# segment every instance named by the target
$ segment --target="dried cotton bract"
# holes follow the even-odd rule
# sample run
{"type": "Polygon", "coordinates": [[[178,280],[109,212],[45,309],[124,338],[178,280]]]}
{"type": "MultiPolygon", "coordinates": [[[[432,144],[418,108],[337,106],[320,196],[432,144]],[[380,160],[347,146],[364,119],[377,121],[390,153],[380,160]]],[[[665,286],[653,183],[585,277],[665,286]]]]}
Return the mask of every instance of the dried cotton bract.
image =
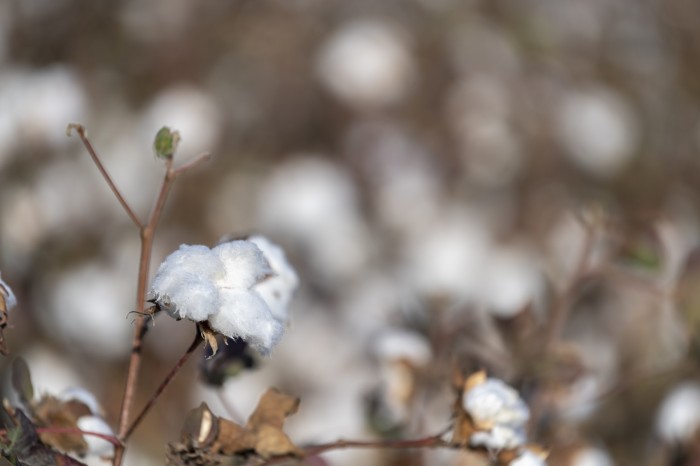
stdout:
{"type": "Polygon", "coordinates": [[[263,237],[255,237],[250,240],[239,240],[223,243],[211,249],[200,245],[182,245],[161,264],[153,281],[149,298],[175,319],[187,318],[196,322],[207,322],[211,329],[229,338],[242,338],[263,355],[268,355],[282,337],[288,318],[286,309],[292,294],[298,283],[296,274],[286,260],[283,251],[263,237]]]}
{"type": "Polygon", "coordinates": [[[2,279],[0,274],[0,298],[5,303],[0,309],[4,308],[5,312],[10,310],[17,305],[16,299],[11,289],[2,279]]]}

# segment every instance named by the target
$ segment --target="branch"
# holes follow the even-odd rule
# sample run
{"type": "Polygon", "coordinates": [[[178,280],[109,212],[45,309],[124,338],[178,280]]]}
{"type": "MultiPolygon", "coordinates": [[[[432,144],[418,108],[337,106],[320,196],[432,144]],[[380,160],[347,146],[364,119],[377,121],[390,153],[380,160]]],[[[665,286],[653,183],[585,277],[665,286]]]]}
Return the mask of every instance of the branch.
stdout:
{"type": "Polygon", "coordinates": [[[73,130],[75,130],[92,159],[95,164],[115,196],[135,225],[139,228],[143,228],[143,225],[124,198],[112,180],[102,163],[92,144],[88,138],[85,128],[79,124],[72,123],[67,126],[66,132],[68,136],[71,136],[73,130]]]}
{"type": "Polygon", "coordinates": [[[138,415],[128,428],[122,437],[123,441],[127,440],[149,411],[163,392],[172,381],[176,375],[186,362],[191,354],[198,348],[203,339],[198,330],[191,345],[181,357],[165,378],[138,415]]]}

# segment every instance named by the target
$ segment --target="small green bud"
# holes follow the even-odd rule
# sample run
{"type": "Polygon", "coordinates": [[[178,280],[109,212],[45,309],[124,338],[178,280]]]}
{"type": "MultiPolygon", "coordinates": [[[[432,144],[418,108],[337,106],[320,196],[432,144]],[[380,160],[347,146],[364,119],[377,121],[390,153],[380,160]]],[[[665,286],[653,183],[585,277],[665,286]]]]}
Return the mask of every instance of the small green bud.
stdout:
{"type": "Polygon", "coordinates": [[[162,127],[157,133],[154,142],[154,148],[156,155],[160,158],[172,158],[175,151],[176,151],[180,138],[179,132],[173,131],[167,127],[162,127]]]}

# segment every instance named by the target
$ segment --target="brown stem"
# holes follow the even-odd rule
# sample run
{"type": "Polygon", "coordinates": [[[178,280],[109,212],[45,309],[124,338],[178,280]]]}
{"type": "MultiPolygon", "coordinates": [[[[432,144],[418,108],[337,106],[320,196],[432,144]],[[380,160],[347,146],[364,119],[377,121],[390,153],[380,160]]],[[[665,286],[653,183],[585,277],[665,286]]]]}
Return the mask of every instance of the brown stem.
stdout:
{"type": "Polygon", "coordinates": [[[198,348],[203,339],[199,331],[197,331],[194,340],[186,351],[181,357],[165,378],[161,383],[152,396],[128,428],[122,437],[123,441],[127,440],[149,411],[163,392],[172,381],[176,375],[186,362],[191,354],[198,348]]]}
{"type": "MultiPolygon", "coordinates": [[[[155,231],[162,213],[166,199],[175,178],[182,173],[208,158],[209,154],[202,154],[189,163],[177,169],[173,168],[172,158],[166,159],[166,170],[156,202],[145,225],[139,220],[118,189],[104,167],[97,153],[88,138],[85,128],[78,124],[69,124],[66,129],[69,136],[74,129],[113,193],[132,221],[140,229],[141,249],[140,256],[135,309],[142,309],[145,296],[155,231]]],[[[141,350],[142,340],[147,328],[144,316],[138,316],[135,322],[131,353],[119,420],[119,438],[123,440],[127,437],[133,427],[129,428],[129,416],[136,390],[141,360],[141,350]]],[[[115,447],[113,465],[117,466],[121,464],[125,447],[121,444],[115,447]]]]}
{"type": "Polygon", "coordinates": [[[412,439],[391,440],[365,441],[339,440],[334,442],[304,447],[303,450],[306,455],[316,455],[331,450],[351,448],[393,449],[428,448],[453,448],[452,444],[442,439],[441,436],[432,436],[424,438],[412,439]]]}
{"type": "Polygon", "coordinates": [[[104,167],[90,140],[88,139],[86,130],[81,124],[69,124],[67,128],[67,133],[70,137],[72,130],[75,130],[92,159],[95,164],[115,196],[135,225],[139,228],[143,228],[143,225],[124,198],[116,186],[108,173],[104,167]]]}
{"type": "MultiPolygon", "coordinates": [[[[460,448],[460,446],[442,439],[443,433],[440,434],[416,439],[405,439],[395,440],[391,439],[360,441],[354,440],[345,440],[341,439],[330,443],[306,446],[301,449],[304,456],[314,456],[329,451],[341,449],[355,448],[378,449],[399,449],[426,448],[460,448]]],[[[286,462],[290,461],[288,457],[276,457],[260,462],[253,463],[259,466],[263,466],[286,462]]]]}

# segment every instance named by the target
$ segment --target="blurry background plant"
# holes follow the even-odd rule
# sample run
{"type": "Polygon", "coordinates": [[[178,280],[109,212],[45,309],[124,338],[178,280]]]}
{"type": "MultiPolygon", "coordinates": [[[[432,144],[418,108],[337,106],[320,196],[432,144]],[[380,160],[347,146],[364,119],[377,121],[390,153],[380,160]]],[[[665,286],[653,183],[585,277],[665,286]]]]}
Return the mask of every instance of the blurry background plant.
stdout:
{"type": "MultiPolygon", "coordinates": [[[[204,400],[220,416],[234,409],[245,420],[266,388],[272,384],[304,400],[284,429],[297,442],[390,435],[418,436],[443,431],[454,401],[448,385],[453,361],[467,372],[480,367],[515,386],[530,407],[531,439],[553,447],[549,464],[657,464],[671,457],[697,461],[693,427],[673,427],[669,397],[698,378],[700,314],[697,271],[700,116],[700,19],[695,1],[469,1],[448,0],[368,1],[268,0],[194,3],[181,0],[105,2],[25,0],[0,3],[0,270],[20,303],[4,333],[10,350],[27,359],[37,392],[59,393],[70,385],[88,388],[101,402],[110,425],[116,424],[132,330],[125,314],[133,309],[139,239],[77,140],[64,137],[67,122],[85,122],[106,166],[137,213],[144,215],[154,198],[163,163],[147,152],[158,129],[165,124],[181,131],[180,155],[214,152],[217,157],[174,186],[156,244],[153,269],[182,242],[213,245],[223,233],[261,232],[283,247],[301,277],[301,288],[292,304],[290,329],[272,357],[214,389],[195,380],[196,363],[187,366],[136,434],[126,465],[162,461],[166,441],[177,437],[187,411],[204,400]],[[401,351],[382,350],[387,330],[409,332],[401,351]]],[[[145,360],[136,405],[142,405],[191,337],[192,326],[161,318],[145,342],[145,360]]],[[[474,457],[450,451],[405,452],[339,451],[325,456],[330,464],[468,464],[474,457]]],[[[249,367],[256,356],[241,352],[243,362],[218,369],[249,367]]]]}

